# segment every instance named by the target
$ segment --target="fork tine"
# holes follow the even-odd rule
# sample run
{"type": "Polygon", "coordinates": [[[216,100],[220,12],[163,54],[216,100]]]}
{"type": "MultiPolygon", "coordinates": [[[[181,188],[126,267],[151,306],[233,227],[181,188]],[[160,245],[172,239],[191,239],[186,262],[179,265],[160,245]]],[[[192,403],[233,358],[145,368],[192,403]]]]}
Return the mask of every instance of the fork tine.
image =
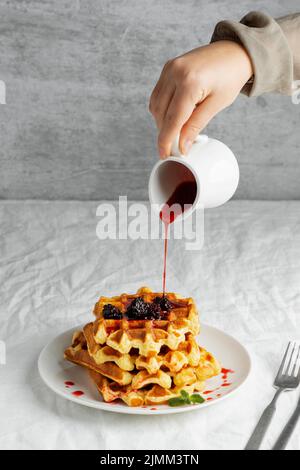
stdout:
{"type": "Polygon", "coordinates": [[[284,369],[290,348],[290,347],[292,343],[290,341],[287,347],[282,361],[278,372],[277,377],[278,379],[283,373],[283,369],[284,369]]]}
{"type": "Polygon", "coordinates": [[[295,341],[294,344],[293,348],[291,352],[290,358],[284,375],[290,376],[291,375],[293,374],[291,373],[289,373],[291,367],[293,363],[294,355],[296,348],[297,343],[295,341]]]}
{"type": "MultiPolygon", "coordinates": [[[[292,372],[292,374],[294,377],[297,371],[299,366],[298,361],[299,363],[300,353],[300,344],[298,344],[298,350],[296,356],[295,362],[292,372]]],[[[300,374],[300,369],[299,372],[300,374]]]]}

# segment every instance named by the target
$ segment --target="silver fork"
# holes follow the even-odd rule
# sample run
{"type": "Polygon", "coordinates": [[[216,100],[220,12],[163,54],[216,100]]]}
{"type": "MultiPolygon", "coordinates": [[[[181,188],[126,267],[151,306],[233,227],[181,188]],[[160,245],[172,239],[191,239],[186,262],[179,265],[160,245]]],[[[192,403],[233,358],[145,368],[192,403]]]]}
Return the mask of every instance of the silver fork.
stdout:
{"type": "MultiPolygon", "coordinates": [[[[277,440],[272,450],[285,450],[289,440],[293,433],[300,417],[300,397],[299,399],[296,408],[277,440]]],[[[297,361],[295,366],[294,373],[297,374],[296,364],[299,367],[298,376],[300,376],[300,365],[299,361],[300,355],[300,346],[299,348],[297,357],[297,361]]]]}
{"type": "Polygon", "coordinates": [[[258,450],[263,440],[276,410],[277,401],[281,393],[284,391],[292,390],[297,388],[300,382],[300,368],[299,370],[300,345],[295,342],[290,342],[287,348],[283,359],[273,386],[278,390],[269,406],[265,409],[251,437],[246,446],[245,450],[258,450]]]}

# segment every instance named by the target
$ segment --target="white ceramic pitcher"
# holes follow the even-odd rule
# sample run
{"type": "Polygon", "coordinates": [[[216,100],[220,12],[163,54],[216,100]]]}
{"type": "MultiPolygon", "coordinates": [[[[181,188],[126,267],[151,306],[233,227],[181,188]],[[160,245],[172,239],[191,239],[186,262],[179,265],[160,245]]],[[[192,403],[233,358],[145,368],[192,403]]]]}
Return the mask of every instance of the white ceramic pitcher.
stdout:
{"type": "Polygon", "coordinates": [[[149,197],[151,204],[155,204],[158,210],[166,203],[175,190],[182,182],[191,181],[195,181],[197,186],[197,193],[193,204],[191,208],[187,213],[183,213],[182,217],[189,216],[197,207],[206,208],[212,208],[220,206],[229,200],[234,194],[237,188],[239,180],[239,169],[237,161],[231,150],[223,143],[217,140],[204,135],[199,135],[186,156],[181,155],[178,148],[178,137],[172,148],[172,156],[164,160],[158,161],[152,170],[149,181],[149,197]]]}

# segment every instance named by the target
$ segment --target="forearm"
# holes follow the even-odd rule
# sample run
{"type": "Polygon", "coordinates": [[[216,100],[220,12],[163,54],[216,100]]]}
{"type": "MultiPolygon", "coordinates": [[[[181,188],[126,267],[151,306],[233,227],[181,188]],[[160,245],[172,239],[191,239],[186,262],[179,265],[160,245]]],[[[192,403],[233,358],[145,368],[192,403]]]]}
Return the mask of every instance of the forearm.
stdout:
{"type": "Polygon", "coordinates": [[[251,12],[242,19],[241,22],[227,21],[223,21],[217,24],[212,39],[213,42],[223,39],[229,39],[241,43],[247,51],[253,64],[254,76],[252,80],[243,88],[243,92],[252,96],[256,96],[266,92],[277,92],[289,95],[292,91],[293,80],[300,79],[300,13],[275,20],[271,17],[263,13],[255,12],[251,12]]]}

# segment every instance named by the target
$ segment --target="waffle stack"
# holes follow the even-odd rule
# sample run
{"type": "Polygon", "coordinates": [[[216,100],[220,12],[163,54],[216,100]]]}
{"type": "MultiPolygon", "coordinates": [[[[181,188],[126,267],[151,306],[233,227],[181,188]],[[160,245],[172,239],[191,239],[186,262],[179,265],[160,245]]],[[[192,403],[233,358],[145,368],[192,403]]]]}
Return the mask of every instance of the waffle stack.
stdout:
{"type": "Polygon", "coordinates": [[[206,380],[220,373],[220,366],[215,358],[197,344],[195,337],[199,332],[199,318],[193,299],[181,297],[173,293],[167,293],[167,308],[163,302],[165,310],[158,306],[161,299],[166,299],[159,293],[154,293],[144,286],[134,295],[123,294],[112,298],[101,297],[95,306],[94,312],[96,319],[74,334],[72,344],[65,352],[65,359],[89,369],[91,377],[106,402],[122,399],[129,406],[155,405],[167,403],[169,399],[178,396],[181,390],[185,390],[189,393],[200,392],[204,389],[206,380]],[[155,313],[154,317],[146,313],[144,318],[132,318],[130,307],[138,300],[144,306],[149,306],[155,313]],[[117,318],[107,318],[106,311],[107,305],[118,312],[117,318]]]}

